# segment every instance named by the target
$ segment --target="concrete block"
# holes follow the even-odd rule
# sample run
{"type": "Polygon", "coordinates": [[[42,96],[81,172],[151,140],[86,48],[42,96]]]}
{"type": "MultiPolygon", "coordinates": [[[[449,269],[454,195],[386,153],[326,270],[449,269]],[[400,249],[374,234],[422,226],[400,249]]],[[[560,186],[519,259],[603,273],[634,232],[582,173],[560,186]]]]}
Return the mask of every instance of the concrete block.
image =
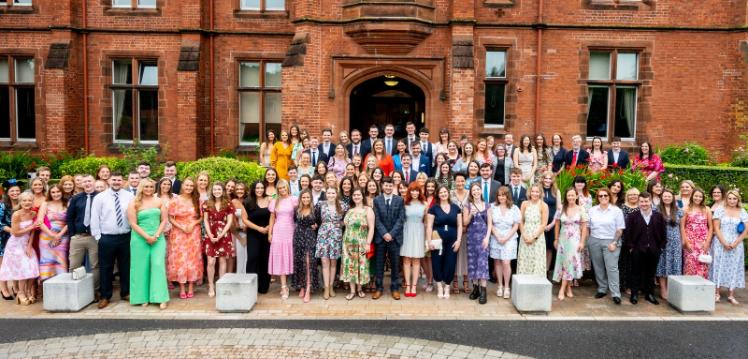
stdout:
{"type": "Polygon", "coordinates": [[[55,312],[76,312],[81,310],[94,301],[94,283],[93,274],[89,273],[79,280],[74,280],[71,273],[59,274],[43,282],[44,299],[43,300],[43,307],[46,311],[55,312]]]}
{"type": "Polygon", "coordinates": [[[715,310],[715,284],[712,282],[699,276],[687,275],[680,276],[668,276],[668,302],[674,307],[682,312],[710,312],[715,310]]]}
{"type": "Polygon", "coordinates": [[[220,312],[249,312],[257,301],[257,291],[258,281],[256,273],[248,274],[227,273],[216,282],[216,309],[220,312]]]}
{"type": "Polygon", "coordinates": [[[537,275],[532,275],[516,274],[512,276],[511,298],[512,303],[519,312],[550,312],[552,303],[552,285],[545,277],[537,275]]]}

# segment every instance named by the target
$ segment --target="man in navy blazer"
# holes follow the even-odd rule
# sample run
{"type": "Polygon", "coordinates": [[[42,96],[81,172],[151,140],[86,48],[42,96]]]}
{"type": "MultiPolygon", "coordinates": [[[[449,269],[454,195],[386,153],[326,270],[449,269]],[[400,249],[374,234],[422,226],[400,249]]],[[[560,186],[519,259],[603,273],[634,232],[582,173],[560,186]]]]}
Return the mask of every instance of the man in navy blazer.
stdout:
{"type": "Polygon", "coordinates": [[[625,150],[621,149],[621,143],[620,138],[614,138],[611,143],[611,149],[607,150],[608,160],[608,168],[617,167],[624,169],[628,168],[630,161],[628,153],[625,150]]]}
{"type": "Polygon", "coordinates": [[[310,149],[303,151],[310,154],[310,159],[312,166],[316,166],[318,162],[322,161],[327,162],[328,156],[319,149],[321,145],[318,145],[318,141],[316,137],[312,137],[310,140],[310,149]]]}
{"type": "Polygon", "coordinates": [[[403,199],[393,193],[393,185],[391,177],[386,177],[381,180],[382,193],[374,199],[375,227],[374,241],[376,250],[376,291],[371,298],[377,300],[382,296],[383,290],[384,268],[386,256],[389,256],[391,268],[391,294],[394,300],[400,300],[400,295],[399,291],[400,283],[399,263],[400,251],[403,241],[403,229],[405,218],[405,211],[403,199]]]}
{"type": "Polygon", "coordinates": [[[572,136],[572,148],[565,154],[564,159],[564,166],[569,167],[582,165],[586,166],[589,162],[589,153],[582,148],[582,137],[578,135],[572,136]]]}
{"type": "Polygon", "coordinates": [[[318,150],[325,155],[326,158],[331,158],[334,154],[336,145],[332,141],[332,130],[328,128],[322,129],[322,142],[318,146],[318,150]]]}
{"type": "Polygon", "coordinates": [[[510,177],[510,183],[508,184],[512,197],[513,204],[520,208],[522,201],[527,200],[527,189],[523,186],[521,181],[522,175],[522,170],[518,168],[514,168],[511,172],[510,177]]]}
{"type": "Polygon", "coordinates": [[[435,154],[434,155],[433,144],[429,140],[429,132],[428,128],[424,127],[419,131],[419,137],[421,145],[421,154],[428,156],[433,161],[435,154]]]}
{"type": "Polygon", "coordinates": [[[431,158],[421,153],[421,146],[420,142],[413,142],[411,146],[411,161],[412,163],[411,168],[418,172],[423,172],[430,177],[431,173],[431,158]]]}
{"type": "Polygon", "coordinates": [[[369,129],[368,133],[370,137],[362,141],[364,145],[368,150],[367,155],[373,148],[374,143],[378,138],[379,130],[377,126],[378,125],[372,124],[369,129]]]}
{"type": "Polygon", "coordinates": [[[363,142],[361,140],[361,132],[357,129],[352,129],[350,135],[351,143],[346,145],[346,149],[348,154],[348,158],[352,159],[355,154],[359,154],[363,158],[370,152],[370,148],[363,142]]]}
{"type": "Polygon", "coordinates": [[[400,156],[401,162],[401,172],[403,175],[403,181],[405,184],[409,184],[415,180],[417,176],[418,172],[412,169],[411,164],[411,155],[406,152],[400,156]]]}
{"type": "Polygon", "coordinates": [[[397,139],[394,138],[395,130],[394,125],[390,124],[386,124],[384,130],[385,137],[384,135],[383,141],[385,146],[385,150],[391,155],[395,155],[397,153],[397,139]]]}

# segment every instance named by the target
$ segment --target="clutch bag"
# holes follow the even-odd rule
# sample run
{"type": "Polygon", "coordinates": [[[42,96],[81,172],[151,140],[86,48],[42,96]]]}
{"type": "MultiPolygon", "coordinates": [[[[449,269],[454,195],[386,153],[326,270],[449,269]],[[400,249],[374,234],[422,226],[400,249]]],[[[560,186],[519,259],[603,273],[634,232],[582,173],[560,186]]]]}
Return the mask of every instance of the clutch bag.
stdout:
{"type": "Polygon", "coordinates": [[[702,254],[698,256],[698,261],[701,263],[708,264],[712,263],[712,256],[708,254],[702,254]]]}
{"type": "Polygon", "coordinates": [[[745,230],[745,222],[741,222],[737,225],[736,229],[738,234],[742,234],[745,230]]]}
{"type": "Polygon", "coordinates": [[[82,279],[87,275],[85,267],[82,266],[77,268],[72,271],[72,279],[75,280],[80,280],[82,279]]]}

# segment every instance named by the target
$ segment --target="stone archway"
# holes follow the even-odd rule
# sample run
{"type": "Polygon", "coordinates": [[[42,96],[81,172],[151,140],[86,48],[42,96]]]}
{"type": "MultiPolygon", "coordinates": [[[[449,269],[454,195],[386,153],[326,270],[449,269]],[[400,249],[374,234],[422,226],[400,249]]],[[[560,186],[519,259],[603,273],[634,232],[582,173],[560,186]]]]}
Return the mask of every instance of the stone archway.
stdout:
{"type": "Polygon", "coordinates": [[[396,138],[405,137],[405,126],[407,122],[414,122],[418,129],[424,125],[426,117],[425,94],[421,88],[409,80],[391,73],[386,74],[374,77],[360,83],[352,88],[348,99],[349,107],[349,116],[347,125],[349,130],[358,129],[365,134],[371,125],[376,125],[382,130],[386,124],[394,125],[396,138]]]}

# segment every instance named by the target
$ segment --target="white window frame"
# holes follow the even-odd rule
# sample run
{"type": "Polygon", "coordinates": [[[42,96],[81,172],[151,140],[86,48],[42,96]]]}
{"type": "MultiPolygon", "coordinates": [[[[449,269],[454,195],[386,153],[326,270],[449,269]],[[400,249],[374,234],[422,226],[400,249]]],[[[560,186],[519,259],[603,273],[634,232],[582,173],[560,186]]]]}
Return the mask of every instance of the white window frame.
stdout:
{"type": "MultiPolygon", "coordinates": [[[[487,66],[488,58],[488,53],[493,52],[504,52],[504,76],[493,77],[488,75],[487,71],[484,77],[484,86],[487,87],[487,83],[492,80],[500,80],[504,81],[504,96],[502,100],[503,114],[504,118],[501,124],[492,124],[486,123],[485,108],[484,109],[484,120],[483,127],[487,129],[501,129],[505,128],[506,124],[506,101],[508,82],[507,78],[508,68],[508,49],[505,48],[501,49],[486,49],[484,59],[487,66]]],[[[485,104],[485,90],[483,100],[485,104]]],[[[487,69],[483,70],[486,71],[487,69]]]]}

